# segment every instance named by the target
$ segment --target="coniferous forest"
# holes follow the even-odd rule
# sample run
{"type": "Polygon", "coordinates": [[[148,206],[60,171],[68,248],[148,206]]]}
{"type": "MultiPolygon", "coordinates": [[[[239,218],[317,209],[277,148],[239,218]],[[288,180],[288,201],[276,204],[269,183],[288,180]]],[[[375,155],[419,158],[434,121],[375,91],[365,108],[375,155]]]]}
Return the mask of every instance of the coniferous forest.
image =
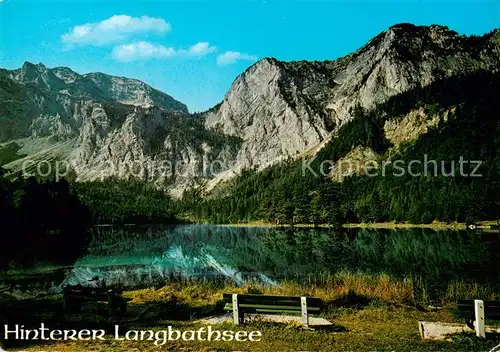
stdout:
{"type": "Polygon", "coordinates": [[[143,183],[108,180],[103,182],[85,183],[68,182],[65,178],[58,181],[50,180],[38,180],[33,177],[28,179],[10,180],[4,176],[5,171],[3,169],[0,178],[0,212],[2,216],[2,246],[0,246],[0,267],[13,266],[35,266],[41,264],[59,264],[72,263],[81,253],[90,240],[88,230],[90,226],[102,224],[170,224],[178,222],[175,216],[173,203],[165,193],[143,183]]]}
{"type": "Polygon", "coordinates": [[[3,177],[4,171],[0,177],[0,212],[2,216],[2,242],[0,248],[0,268],[8,266],[33,266],[41,264],[61,264],[72,263],[79,255],[88,242],[88,227],[92,224],[89,210],[79,199],[74,189],[66,180],[55,181],[38,181],[34,178],[10,181],[3,177]]]}

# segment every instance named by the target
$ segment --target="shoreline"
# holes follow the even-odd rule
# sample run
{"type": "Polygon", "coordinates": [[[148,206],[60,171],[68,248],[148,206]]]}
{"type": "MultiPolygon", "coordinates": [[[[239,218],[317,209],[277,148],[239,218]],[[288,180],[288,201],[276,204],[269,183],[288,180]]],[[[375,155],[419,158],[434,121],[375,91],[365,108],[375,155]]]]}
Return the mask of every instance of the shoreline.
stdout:
{"type": "MultiPolygon", "coordinates": [[[[398,223],[394,221],[388,222],[360,223],[345,223],[341,225],[342,228],[349,229],[363,228],[366,229],[411,229],[415,228],[441,230],[474,230],[493,231],[495,232],[500,231],[500,224],[495,220],[484,220],[468,226],[466,223],[456,222],[448,223],[437,221],[427,224],[416,224],[405,222],[398,223]]],[[[290,228],[334,228],[336,227],[328,224],[306,224],[302,223],[296,224],[277,224],[259,220],[255,221],[225,224],[223,223],[199,222],[194,221],[164,224],[136,224],[132,223],[118,224],[95,224],[90,227],[97,228],[130,227],[156,227],[160,228],[193,225],[210,225],[224,227],[245,227],[290,228]]]]}
{"type": "MultiPolygon", "coordinates": [[[[447,223],[436,221],[429,224],[422,224],[400,223],[393,222],[371,223],[350,223],[342,224],[342,228],[351,229],[357,228],[376,229],[408,229],[415,228],[441,230],[465,230],[469,229],[484,230],[492,230],[496,232],[499,227],[496,220],[488,220],[484,221],[481,221],[469,228],[465,223],[451,222],[453,223],[447,223]]],[[[291,227],[302,228],[330,228],[333,226],[326,224],[321,224],[317,225],[309,224],[278,224],[255,221],[255,222],[228,224],[213,224],[217,226],[232,227],[261,227],[278,228],[282,227],[287,228],[291,227]]]]}

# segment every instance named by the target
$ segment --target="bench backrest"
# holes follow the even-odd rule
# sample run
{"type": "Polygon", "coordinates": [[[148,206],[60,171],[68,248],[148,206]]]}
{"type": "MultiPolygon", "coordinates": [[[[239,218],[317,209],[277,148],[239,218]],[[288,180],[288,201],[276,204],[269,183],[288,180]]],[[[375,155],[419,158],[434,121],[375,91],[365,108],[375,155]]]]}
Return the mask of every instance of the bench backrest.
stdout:
{"type": "MultiPolygon", "coordinates": [[[[484,311],[486,319],[500,319],[500,301],[484,301],[484,311]]],[[[458,312],[459,316],[466,317],[474,317],[475,315],[474,300],[458,300],[458,312]]]]}
{"type": "MultiPolygon", "coordinates": [[[[301,312],[301,297],[297,296],[272,296],[266,295],[238,294],[238,307],[240,311],[248,313],[288,313],[292,311],[301,312]]],[[[323,305],[323,301],[321,299],[312,297],[307,297],[307,311],[313,313],[319,313],[323,305]]],[[[226,310],[232,309],[232,294],[224,294],[223,296],[226,303],[226,310]]]]}
{"type": "Polygon", "coordinates": [[[67,286],[63,288],[63,292],[65,296],[78,297],[82,298],[87,297],[91,299],[94,297],[101,297],[103,298],[108,297],[109,294],[115,295],[121,295],[122,291],[113,290],[105,288],[86,287],[82,286],[67,286]]]}

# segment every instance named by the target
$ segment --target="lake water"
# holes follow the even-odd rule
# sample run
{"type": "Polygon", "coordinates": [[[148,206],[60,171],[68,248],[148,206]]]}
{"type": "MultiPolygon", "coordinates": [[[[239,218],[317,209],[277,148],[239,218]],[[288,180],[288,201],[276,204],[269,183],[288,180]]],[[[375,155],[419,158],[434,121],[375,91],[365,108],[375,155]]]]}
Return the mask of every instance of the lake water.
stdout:
{"type": "Polygon", "coordinates": [[[94,229],[93,240],[86,254],[75,263],[74,268],[68,271],[62,284],[83,284],[95,276],[101,277],[109,284],[120,284],[126,286],[151,285],[173,277],[220,279],[231,280],[238,284],[252,279],[272,286],[283,280],[320,280],[332,273],[343,269],[372,273],[386,273],[396,277],[417,276],[435,286],[445,285],[454,279],[481,283],[496,282],[500,279],[500,240],[498,234],[473,233],[464,231],[436,231],[428,229],[410,229],[388,230],[357,229],[336,231],[328,229],[291,229],[260,227],[235,227],[204,225],[188,225],[164,228],[126,228],[102,227],[94,229]]]}

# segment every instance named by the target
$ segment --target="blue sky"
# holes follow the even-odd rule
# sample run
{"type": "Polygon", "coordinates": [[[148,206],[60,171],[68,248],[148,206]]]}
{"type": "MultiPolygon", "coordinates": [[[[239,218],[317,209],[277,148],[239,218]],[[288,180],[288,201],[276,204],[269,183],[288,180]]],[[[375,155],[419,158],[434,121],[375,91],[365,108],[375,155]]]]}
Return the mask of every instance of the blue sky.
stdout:
{"type": "Polygon", "coordinates": [[[437,24],[445,25],[462,34],[482,34],[500,26],[500,0],[450,1],[423,0],[375,1],[335,0],[309,1],[245,1],[241,0],[221,1],[157,1],[25,0],[0,0],[0,67],[11,69],[20,67],[24,61],[41,62],[49,67],[68,66],[80,73],[98,71],[110,74],[138,78],[186,103],[191,111],[205,110],[221,100],[235,78],[256,60],[265,57],[274,57],[281,60],[321,60],[338,58],[358,49],[374,36],[396,23],[409,22],[420,25],[437,24]]]}

